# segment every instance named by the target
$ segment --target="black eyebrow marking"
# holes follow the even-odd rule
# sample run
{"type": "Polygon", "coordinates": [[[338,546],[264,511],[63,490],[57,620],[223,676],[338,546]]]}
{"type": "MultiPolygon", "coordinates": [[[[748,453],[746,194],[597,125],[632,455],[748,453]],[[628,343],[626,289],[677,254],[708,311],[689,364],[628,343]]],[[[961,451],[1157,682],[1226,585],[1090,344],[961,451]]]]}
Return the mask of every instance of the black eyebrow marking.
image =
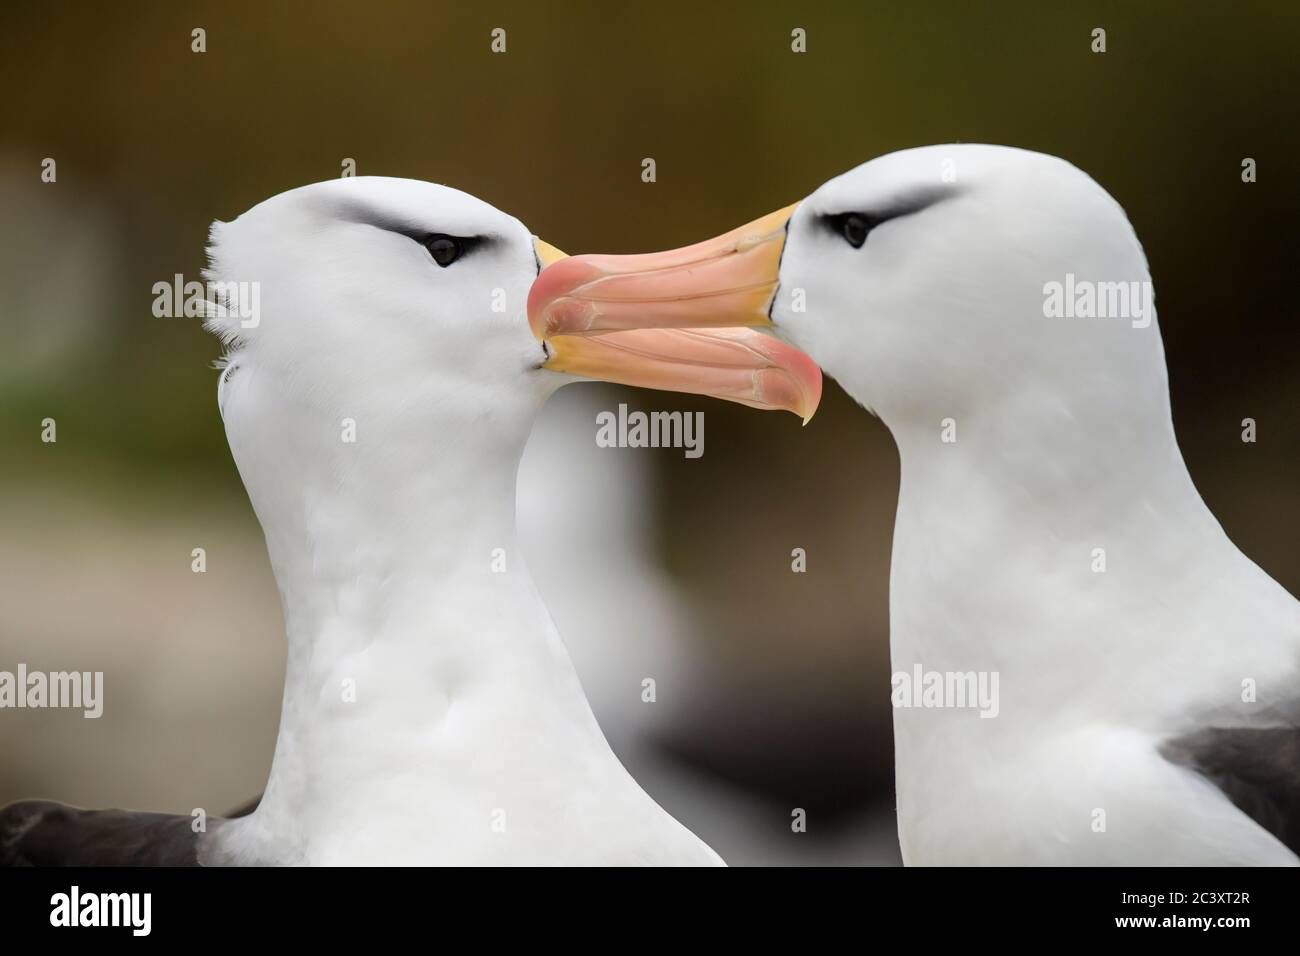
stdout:
{"type": "Polygon", "coordinates": [[[435,232],[422,235],[411,235],[407,236],[425,248],[431,240],[442,237],[453,239],[459,246],[461,250],[457,262],[475,253],[478,249],[486,244],[490,244],[495,241],[497,237],[485,236],[457,236],[446,233],[435,232]]]}
{"type": "Polygon", "coordinates": [[[927,187],[897,197],[876,210],[851,209],[840,213],[823,213],[818,215],[818,221],[829,230],[837,233],[841,231],[847,218],[856,215],[865,220],[868,226],[868,233],[885,222],[917,213],[955,195],[958,191],[951,187],[927,187]]]}
{"type": "Polygon", "coordinates": [[[374,226],[385,231],[393,232],[421,242],[430,235],[438,235],[438,231],[429,229],[409,219],[402,219],[384,214],[362,203],[346,200],[339,203],[334,210],[334,217],[341,221],[374,226]]]}
{"type": "Polygon", "coordinates": [[[421,245],[438,236],[447,236],[456,240],[461,244],[463,255],[467,256],[481,246],[498,241],[499,237],[491,235],[462,236],[429,227],[412,220],[386,215],[363,204],[349,201],[345,201],[336,208],[335,217],[342,221],[366,225],[404,236],[421,245]]]}

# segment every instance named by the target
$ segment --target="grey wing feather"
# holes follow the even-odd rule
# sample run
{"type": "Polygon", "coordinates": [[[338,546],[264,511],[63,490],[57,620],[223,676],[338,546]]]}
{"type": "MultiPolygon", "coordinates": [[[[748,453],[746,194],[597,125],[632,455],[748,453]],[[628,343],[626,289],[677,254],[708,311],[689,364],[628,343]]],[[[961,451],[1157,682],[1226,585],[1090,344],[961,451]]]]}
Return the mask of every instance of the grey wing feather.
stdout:
{"type": "MultiPolygon", "coordinates": [[[[199,841],[205,834],[193,832],[191,816],[121,810],[85,810],[47,801],[25,801],[9,805],[0,811],[0,866],[114,865],[199,866],[199,841]]],[[[220,817],[208,820],[208,830],[221,823],[220,817]]]]}
{"type": "Polygon", "coordinates": [[[1300,726],[1258,728],[1210,727],[1166,742],[1161,749],[1161,754],[1172,762],[1197,771],[1219,787],[1237,808],[1275,836],[1295,853],[1300,854],[1300,726]]]}

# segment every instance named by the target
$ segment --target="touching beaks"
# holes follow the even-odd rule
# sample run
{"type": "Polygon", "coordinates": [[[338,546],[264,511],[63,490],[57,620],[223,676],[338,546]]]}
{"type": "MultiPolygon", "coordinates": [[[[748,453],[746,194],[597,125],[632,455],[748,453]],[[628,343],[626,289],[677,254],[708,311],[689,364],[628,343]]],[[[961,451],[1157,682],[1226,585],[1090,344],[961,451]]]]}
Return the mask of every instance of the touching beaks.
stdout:
{"type": "Polygon", "coordinates": [[[712,396],[759,408],[792,411],[806,423],[819,405],[823,381],[819,367],[802,352],[752,328],[770,325],[768,313],[776,288],[786,224],[795,207],[790,206],[717,238],[677,250],[643,255],[569,257],[535,239],[544,268],[528,294],[528,315],[534,335],[546,343],[552,357],[542,367],[576,375],[637,386],[712,396]],[[549,262],[543,257],[541,246],[555,254],[549,262]]]}
{"type": "Polygon", "coordinates": [[[679,249],[649,254],[619,255],[585,255],[567,257],[543,271],[529,293],[528,308],[531,328],[538,339],[652,327],[766,326],[786,236],[786,224],[796,207],[792,205],[713,239],[679,249]]]}

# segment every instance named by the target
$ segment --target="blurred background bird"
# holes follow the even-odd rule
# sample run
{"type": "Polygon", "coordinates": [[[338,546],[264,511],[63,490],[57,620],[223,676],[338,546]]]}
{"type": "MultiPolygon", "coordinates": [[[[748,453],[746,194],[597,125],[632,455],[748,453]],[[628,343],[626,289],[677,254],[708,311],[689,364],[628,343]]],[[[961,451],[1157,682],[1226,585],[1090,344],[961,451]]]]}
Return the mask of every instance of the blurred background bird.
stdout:
{"type": "MultiPolygon", "coordinates": [[[[1300,90],[1294,6],[1260,1],[1217,13],[1166,3],[1053,10],[1026,1],[996,8],[790,8],[760,0],[741,9],[672,2],[643,8],[505,3],[486,9],[437,9],[411,1],[368,10],[343,3],[115,10],[86,3],[0,12],[5,124],[0,139],[0,448],[0,666],[105,671],[105,716],[89,721],[77,711],[0,711],[0,804],[35,795],[83,805],[222,813],[261,790],[274,746],[285,650],[278,601],[263,543],[224,441],[215,400],[214,345],[195,319],[153,317],[153,283],[200,277],[207,226],[266,195],[349,171],[443,181],[511,210],[567,252],[671,249],[794,200],[865,158],[920,143],[992,140],[1055,153],[1088,170],[1129,211],[1172,325],[1164,329],[1177,434],[1198,487],[1232,539],[1288,591],[1300,589],[1293,487],[1300,458],[1297,293],[1294,284],[1297,132],[1277,114],[1300,90]],[[44,419],[57,422],[57,443],[41,442],[44,419]],[[1245,418],[1257,422],[1257,441],[1241,441],[1245,418]],[[205,549],[206,571],[192,571],[194,548],[205,549]],[[1242,181],[1245,160],[1257,163],[1257,182],[1242,181]]],[[[895,863],[886,599],[898,460],[890,437],[831,385],[812,424],[707,400],[591,385],[562,389],[545,409],[520,471],[519,520],[528,560],[609,740],[645,790],[733,864],[895,863]],[[705,451],[598,448],[596,415],[619,406],[705,412],[705,451]],[[558,485],[576,492],[560,503],[543,492],[558,485]]]]}

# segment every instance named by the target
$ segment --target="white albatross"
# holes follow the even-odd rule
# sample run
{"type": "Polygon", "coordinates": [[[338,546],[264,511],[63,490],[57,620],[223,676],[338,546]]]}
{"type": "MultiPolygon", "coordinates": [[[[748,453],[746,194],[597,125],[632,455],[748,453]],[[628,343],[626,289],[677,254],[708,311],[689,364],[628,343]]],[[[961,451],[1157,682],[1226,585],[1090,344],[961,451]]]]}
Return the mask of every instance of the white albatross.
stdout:
{"type": "Polygon", "coordinates": [[[992,719],[940,696],[895,706],[898,830],[905,861],[913,864],[1295,864],[1300,850],[1300,604],[1234,546],[1194,488],[1174,436],[1165,362],[1144,253],[1121,207],[1095,181],[1062,159],[1002,146],[936,145],[882,156],[825,184],[797,205],[695,247],[644,256],[576,256],[548,268],[533,287],[530,319],[538,336],[597,336],[613,328],[764,325],[811,357],[890,428],[901,454],[901,484],[891,562],[891,653],[897,691],[918,671],[948,679],[997,675],[999,699],[992,719]]]}
{"type": "MultiPolygon", "coordinates": [[[[230,308],[207,322],[228,346],[217,397],[231,450],[262,527],[281,596],[289,645],[280,729],[265,795],[249,816],[209,820],[206,833],[194,834],[190,817],[117,810],[82,810],[40,800],[15,804],[0,813],[0,863],[318,864],[721,864],[719,856],[642,792],[606,743],[515,542],[516,470],[536,413],[567,377],[541,368],[548,355],[529,333],[524,302],[542,263],[561,256],[512,217],[455,189],[408,180],[359,176],[284,192],[211,231],[211,281],[260,284],[260,312],[254,317],[230,308]]],[[[566,353],[588,376],[712,395],[810,417],[820,395],[820,372],[802,353],[749,329],[711,332],[649,330],[566,353]]]]}

